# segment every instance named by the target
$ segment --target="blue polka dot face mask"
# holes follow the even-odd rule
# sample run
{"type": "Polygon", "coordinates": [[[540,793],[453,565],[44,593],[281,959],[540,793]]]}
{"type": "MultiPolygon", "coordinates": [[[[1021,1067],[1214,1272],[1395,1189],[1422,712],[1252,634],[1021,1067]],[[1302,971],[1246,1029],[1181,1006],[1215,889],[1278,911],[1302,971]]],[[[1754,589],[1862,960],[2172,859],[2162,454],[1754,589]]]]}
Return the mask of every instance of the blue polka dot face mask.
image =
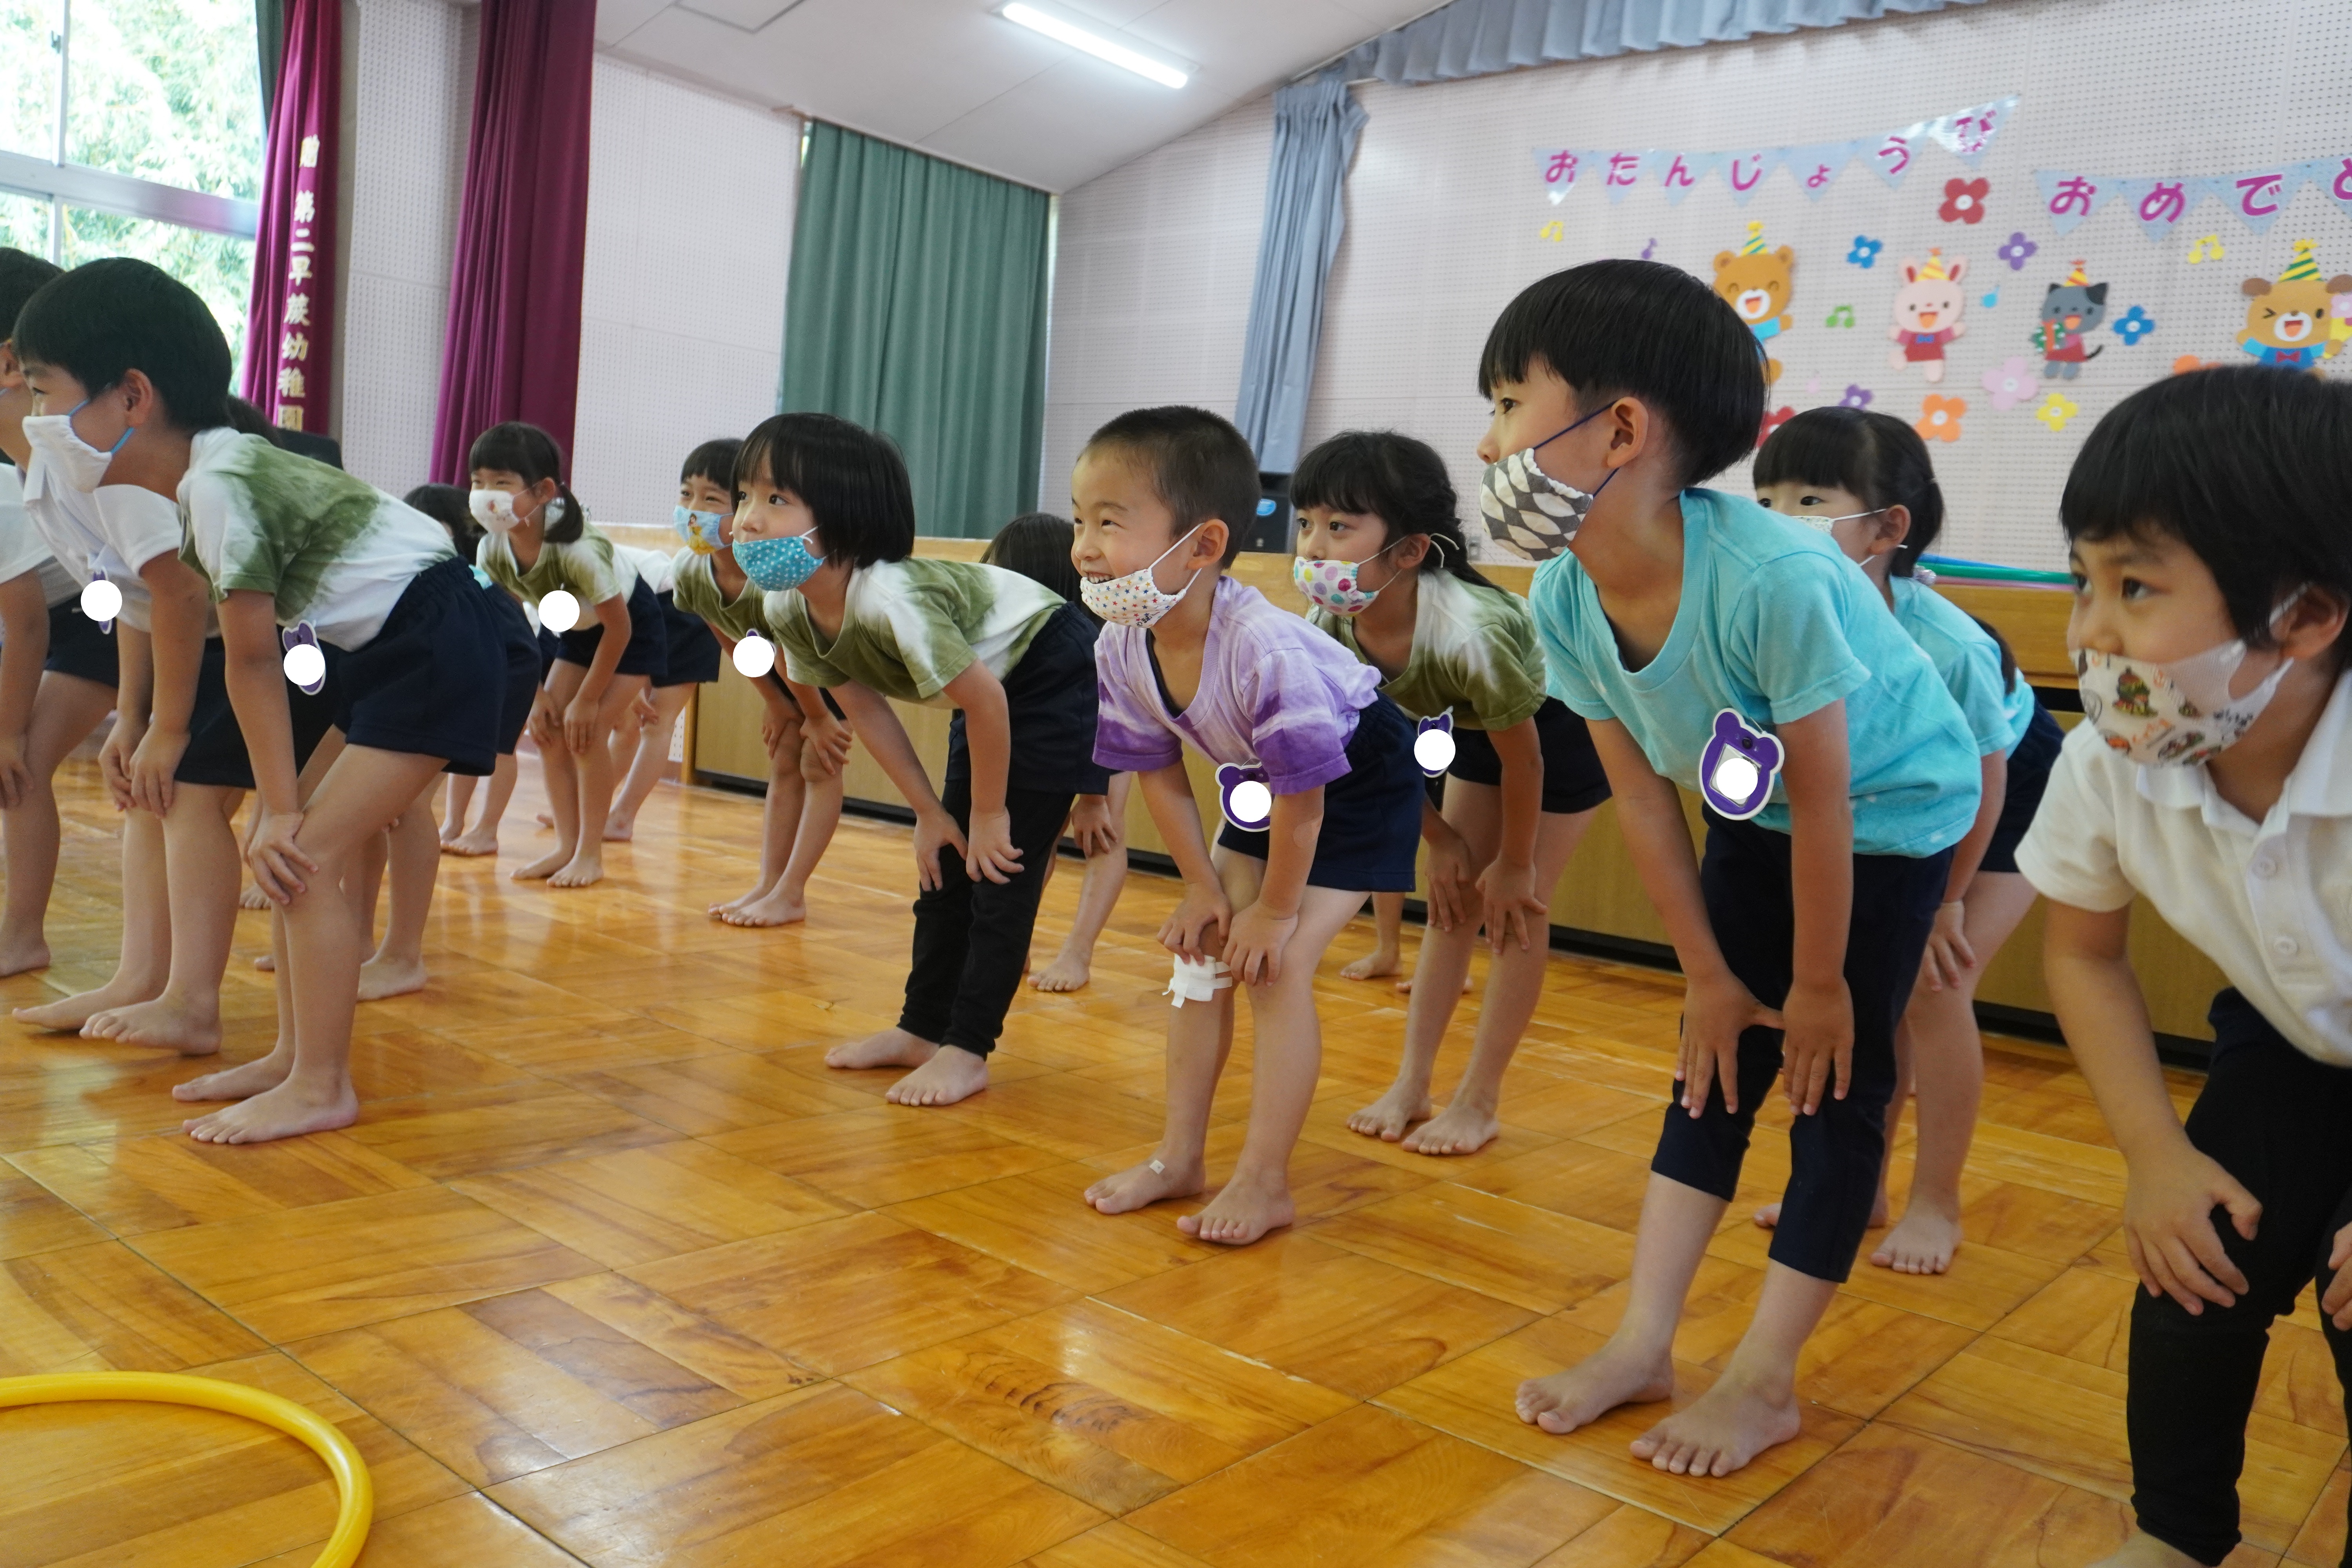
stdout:
{"type": "Polygon", "coordinates": [[[721,531],[725,519],[722,513],[692,510],[683,505],[674,506],[673,528],[690,552],[698,556],[710,556],[725,544],[721,531]]]}
{"type": "Polygon", "coordinates": [[[809,534],[774,538],[736,538],[732,546],[735,560],[751,581],[765,591],[781,592],[801,587],[824,563],[825,558],[812,552],[806,543],[809,534]]]}

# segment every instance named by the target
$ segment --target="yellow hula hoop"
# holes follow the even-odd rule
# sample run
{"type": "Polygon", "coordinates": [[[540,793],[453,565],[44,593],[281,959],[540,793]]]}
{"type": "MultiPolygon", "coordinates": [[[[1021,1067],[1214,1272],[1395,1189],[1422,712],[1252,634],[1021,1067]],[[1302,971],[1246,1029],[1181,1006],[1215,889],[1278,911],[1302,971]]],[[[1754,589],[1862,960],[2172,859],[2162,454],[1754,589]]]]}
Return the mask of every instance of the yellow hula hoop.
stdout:
{"type": "Polygon", "coordinates": [[[373,1521],[373,1497],[369,1471],[357,1451],[337,1427],[307,1408],[287,1398],[247,1385],[183,1374],[139,1373],[52,1373],[0,1379],[0,1408],[53,1403],[96,1401],[149,1402],[204,1407],[250,1419],[294,1436],[317,1453],[335,1479],[340,1497],[338,1521],[312,1568],[349,1568],[362,1548],[373,1521]]]}

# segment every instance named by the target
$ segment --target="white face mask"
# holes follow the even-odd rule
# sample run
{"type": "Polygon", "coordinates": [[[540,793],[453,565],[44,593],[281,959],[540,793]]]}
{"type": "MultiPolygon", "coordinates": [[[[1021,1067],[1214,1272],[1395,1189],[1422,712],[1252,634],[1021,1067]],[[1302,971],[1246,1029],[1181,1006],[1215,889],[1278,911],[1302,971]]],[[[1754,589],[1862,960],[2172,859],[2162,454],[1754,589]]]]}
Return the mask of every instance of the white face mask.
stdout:
{"type": "Polygon", "coordinates": [[[111,463],[133,432],[128,426],[111,448],[100,450],[83,441],[72,426],[72,416],[89,404],[87,399],[64,415],[28,416],[22,421],[26,441],[46,456],[67,487],[86,494],[96,491],[111,463]]]}
{"type": "MultiPolygon", "coordinates": [[[[2237,638],[2185,659],[2164,663],[2139,661],[2087,649],[2074,650],[2084,714],[2108,747],[2142,765],[2187,765],[2204,763],[2239,740],[2266,708],[2294,661],[2287,658],[2249,693],[2231,698],[2229,682],[2249,651],[2246,641],[2237,638]]],[[[2291,599],[2273,615],[2273,623],[2294,602],[2291,599]]]]}
{"type": "Polygon", "coordinates": [[[495,489],[478,489],[469,492],[468,503],[471,515],[488,531],[502,534],[511,531],[520,521],[514,509],[514,496],[509,492],[495,489]]]}
{"type": "Polygon", "coordinates": [[[1160,589],[1153,574],[1158,564],[1182,546],[1202,525],[1196,525],[1150,563],[1134,572],[1100,581],[1081,578],[1081,597],[1086,606],[1103,620],[1119,625],[1144,627],[1152,626],[1179,603],[1202,568],[1196,569],[1182,588],[1171,593],[1160,589]]]}

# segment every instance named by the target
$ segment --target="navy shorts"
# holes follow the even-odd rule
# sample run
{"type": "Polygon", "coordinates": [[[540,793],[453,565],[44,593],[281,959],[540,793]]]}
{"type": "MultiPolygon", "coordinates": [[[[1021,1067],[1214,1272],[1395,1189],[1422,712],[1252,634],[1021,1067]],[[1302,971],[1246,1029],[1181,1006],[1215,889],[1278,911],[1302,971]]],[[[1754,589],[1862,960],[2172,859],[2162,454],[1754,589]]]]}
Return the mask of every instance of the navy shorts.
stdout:
{"type": "MultiPolygon", "coordinates": [[[[535,634],[519,603],[502,588],[492,586],[485,591],[497,623],[506,659],[506,676],[501,704],[498,755],[512,755],[521,733],[527,726],[546,667],[542,660],[541,634],[535,634]]],[[[556,641],[551,634],[543,634],[550,646],[556,641]]]]}
{"type": "MultiPolygon", "coordinates": [[[[1413,891],[1425,782],[1412,753],[1414,725],[1391,700],[1381,696],[1361,711],[1346,753],[1350,771],[1324,785],[1324,814],[1307,885],[1349,891],[1413,891]]],[[[1260,860],[1268,858],[1270,833],[1236,828],[1228,821],[1218,835],[1217,845],[1260,860]]]]}
{"type": "MultiPolygon", "coordinates": [[[[1546,814],[1571,815],[1593,809],[1610,798],[1611,788],[1584,721],[1555,698],[1547,698],[1534,716],[1545,769],[1540,809],[1546,814]]],[[[1502,781],[1502,762],[1486,730],[1457,728],[1454,732],[1457,751],[1445,776],[1498,788],[1502,781]]],[[[1432,790],[1432,798],[1442,802],[1442,791],[1432,790]]]]}
{"type": "Polygon", "coordinates": [[[2037,700],[2030,728],[2009,755],[2004,804],[1978,869],[1984,872],[2017,873],[2016,849],[2032,823],[2063,744],[2063,734],[2053,717],[2037,700]]]}
{"type": "Polygon", "coordinates": [[[700,617],[677,609],[671,593],[664,592],[656,595],[666,634],[666,672],[652,682],[656,688],[686,686],[718,680],[721,651],[716,637],[700,617]]]}
{"type": "MultiPolygon", "coordinates": [[[[1099,700],[1093,648],[1100,626],[1076,604],[1066,603],[1040,627],[1016,664],[1003,676],[1013,768],[1010,787],[1044,793],[1101,794],[1108,788],[1108,772],[1096,763],[1093,757],[1099,700]]],[[[946,782],[970,778],[964,714],[960,710],[951,718],[946,782]]]]}
{"type": "MultiPolygon", "coordinates": [[[[248,790],[256,787],[247,745],[228,695],[225,677],[225,644],[216,637],[205,643],[189,729],[190,740],[173,775],[177,783],[248,790]]],[[[335,721],[341,650],[320,645],[328,664],[325,683],[318,695],[308,695],[289,681],[286,689],[297,770],[303,766],[335,721]]]]}
{"type": "Polygon", "coordinates": [[[344,651],[332,689],[338,696],[336,721],[352,745],[441,758],[452,773],[484,775],[493,772],[505,699],[508,660],[495,613],[467,563],[451,557],[428,567],[414,578],[396,602],[376,637],[360,649],[344,651]]]}
{"type": "MultiPolygon", "coordinates": [[[[615,675],[643,675],[658,683],[666,674],[667,638],[658,598],[640,577],[627,599],[631,633],[614,671],[615,675]]],[[[604,631],[593,615],[593,606],[582,606],[582,623],[570,631],[559,635],[560,648],[556,661],[586,667],[592,664],[604,631]]]]}
{"type": "Polygon", "coordinates": [[[116,638],[82,613],[76,599],[69,599],[48,609],[48,649],[43,670],[75,677],[112,688],[119,682],[116,638]]]}

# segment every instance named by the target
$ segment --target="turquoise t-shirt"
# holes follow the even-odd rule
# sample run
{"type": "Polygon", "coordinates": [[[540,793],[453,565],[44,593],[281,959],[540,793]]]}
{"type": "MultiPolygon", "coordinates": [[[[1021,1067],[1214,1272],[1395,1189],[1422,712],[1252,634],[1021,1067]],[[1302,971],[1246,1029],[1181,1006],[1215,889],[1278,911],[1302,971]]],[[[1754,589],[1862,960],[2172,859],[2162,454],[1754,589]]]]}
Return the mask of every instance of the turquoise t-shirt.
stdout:
{"type": "Polygon", "coordinates": [[[1892,576],[1889,581],[1896,618],[1928,657],[1961,710],[1975,740],[1978,755],[2009,754],[2022,739],[2033,717],[2034,694],[2021,673],[2011,682],[2003,678],[2000,649],[1990,635],[1966,612],[1916,579],[1892,576]]]}
{"type": "MultiPolygon", "coordinates": [[[[1571,552],[1539,566],[1528,594],[1553,694],[1587,720],[1619,719],[1660,774],[1696,793],[1699,763],[1717,713],[1728,707],[1759,729],[1798,721],[1843,698],[1846,703],[1855,853],[1927,857],[1958,843],[1972,824],[1981,794],[1979,758],[1968,724],[1928,659],[1878,598],[1877,591],[1824,535],[1738,496],[1697,488],[1682,493],[1685,553],[1679,608],[1665,645],[1643,669],[1627,671],[1592,584],[1571,552]]],[[[1790,825],[1784,784],[1777,782],[1757,824],[1785,834],[1790,825]]]]}

